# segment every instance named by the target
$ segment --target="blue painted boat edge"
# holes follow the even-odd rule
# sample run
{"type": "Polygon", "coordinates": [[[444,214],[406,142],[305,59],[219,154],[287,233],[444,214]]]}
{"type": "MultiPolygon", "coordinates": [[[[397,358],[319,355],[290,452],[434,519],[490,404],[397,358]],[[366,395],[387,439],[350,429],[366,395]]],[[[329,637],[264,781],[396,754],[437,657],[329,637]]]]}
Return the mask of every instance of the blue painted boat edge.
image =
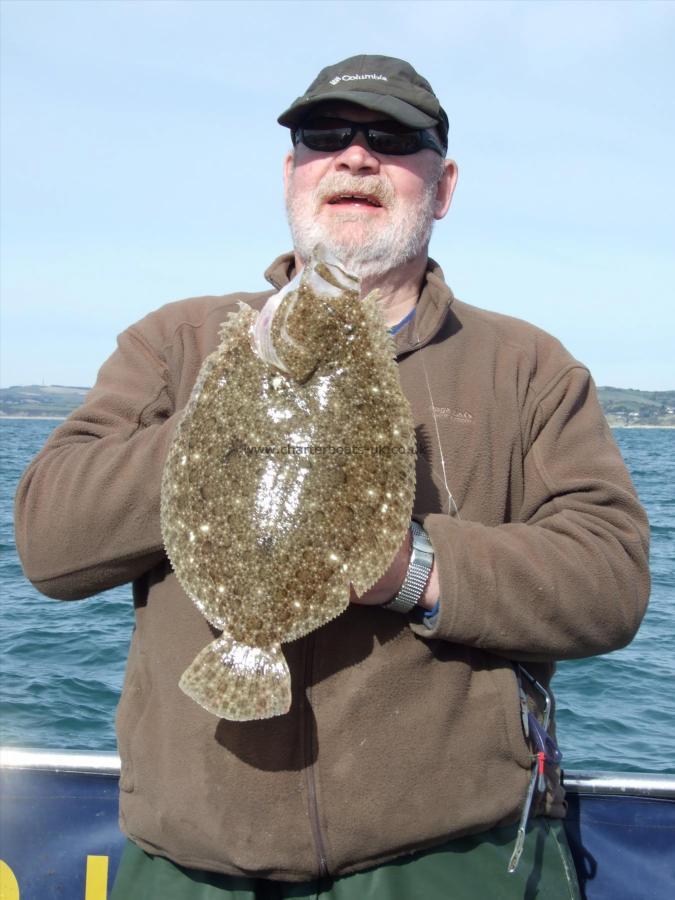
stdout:
{"type": "MultiPolygon", "coordinates": [[[[117,825],[119,757],[112,752],[54,751],[6,747],[0,748],[0,781],[3,797],[0,814],[3,896],[69,900],[86,896],[88,900],[107,900],[125,840],[117,825]],[[16,879],[16,894],[10,894],[11,878],[16,879]]],[[[566,773],[563,779],[568,799],[568,814],[565,824],[584,900],[615,900],[622,897],[639,897],[643,900],[671,900],[675,893],[675,776],[650,773],[566,773]]]]}

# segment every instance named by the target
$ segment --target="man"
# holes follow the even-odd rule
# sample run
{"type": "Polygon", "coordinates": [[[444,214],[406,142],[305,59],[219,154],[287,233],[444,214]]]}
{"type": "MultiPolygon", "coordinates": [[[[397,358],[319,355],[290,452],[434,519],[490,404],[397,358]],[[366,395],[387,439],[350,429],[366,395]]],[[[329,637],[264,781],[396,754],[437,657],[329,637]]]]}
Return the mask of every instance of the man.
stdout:
{"type": "Polygon", "coordinates": [[[286,195],[295,253],[278,258],[266,275],[277,290],[288,282],[320,241],[370,288],[377,284],[385,316],[395,335],[401,383],[421,435],[413,531],[378,584],[329,625],[283,647],[294,680],[291,711],[285,716],[245,724],[216,719],[179,691],[179,676],[212,635],[204,618],[181,590],[164,554],[159,525],[159,488],[165,454],[204,358],[217,346],[219,325],[241,298],[259,309],[270,293],[197,298],[165,306],[123,333],[84,405],[57,430],[23,477],[17,497],[17,541],[29,579],[50,596],[75,600],[132,579],[137,621],[117,723],[122,760],[120,822],[129,839],[114,891],[114,898],[270,897],[405,898],[577,897],[578,893],[560,820],[565,810],[554,749],[539,761],[523,727],[544,733],[544,698],[557,660],[607,652],[632,640],[648,596],[647,523],[600,409],[589,374],[553,338],[522,322],[476,309],[455,299],[427,251],[433,221],[447,214],[457,176],[456,164],[446,159],[448,120],[429,84],[402,60],[360,55],[325,69],[278,121],[290,128],[294,146],[285,161],[286,195]],[[508,873],[535,761],[544,765],[544,789],[535,799],[519,866],[508,873]]]}

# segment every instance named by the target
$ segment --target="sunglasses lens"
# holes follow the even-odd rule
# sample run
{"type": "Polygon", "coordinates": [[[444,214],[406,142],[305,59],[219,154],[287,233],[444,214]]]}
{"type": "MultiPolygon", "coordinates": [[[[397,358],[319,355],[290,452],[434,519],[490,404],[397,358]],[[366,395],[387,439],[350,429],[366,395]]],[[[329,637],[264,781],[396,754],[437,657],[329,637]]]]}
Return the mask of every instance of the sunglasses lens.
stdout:
{"type": "Polygon", "coordinates": [[[421,139],[419,131],[405,132],[396,132],[384,131],[372,128],[368,130],[368,142],[370,146],[375,152],[392,155],[407,155],[416,153],[422,148],[421,139]]]}
{"type": "Polygon", "coordinates": [[[347,126],[331,127],[327,128],[323,127],[306,126],[299,129],[298,136],[301,141],[309,148],[321,152],[335,152],[346,148],[350,143],[353,135],[351,127],[347,126]]]}

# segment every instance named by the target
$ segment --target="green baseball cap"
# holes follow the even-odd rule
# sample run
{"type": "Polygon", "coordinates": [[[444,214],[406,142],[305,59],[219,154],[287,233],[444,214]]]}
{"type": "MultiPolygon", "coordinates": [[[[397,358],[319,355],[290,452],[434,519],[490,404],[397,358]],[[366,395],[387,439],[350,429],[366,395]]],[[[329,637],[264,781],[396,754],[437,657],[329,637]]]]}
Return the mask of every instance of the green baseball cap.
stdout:
{"type": "Polygon", "coordinates": [[[412,128],[425,128],[436,127],[446,150],[448,135],[448,118],[428,81],[418,74],[412,66],[404,60],[380,55],[358,55],[324,68],[310,85],[304,95],[298,97],[278,119],[279,124],[292,129],[298,126],[313,108],[328,101],[346,101],[380,113],[412,128]]]}

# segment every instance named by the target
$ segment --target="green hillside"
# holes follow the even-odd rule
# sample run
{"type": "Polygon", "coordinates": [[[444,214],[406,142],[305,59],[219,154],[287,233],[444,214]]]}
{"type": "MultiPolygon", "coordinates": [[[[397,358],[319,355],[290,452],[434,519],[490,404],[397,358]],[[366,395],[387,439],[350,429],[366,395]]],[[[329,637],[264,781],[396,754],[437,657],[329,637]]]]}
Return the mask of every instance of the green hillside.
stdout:
{"type": "Polygon", "coordinates": [[[662,426],[666,425],[675,426],[675,391],[661,391],[655,392],[616,388],[607,386],[598,388],[600,402],[610,425],[647,425],[662,426]]]}
{"type": "Polygon", "coordinates": [[[30,385],[32,386],[13,386],[8,388],[0,389],[0,416],[41,417],[66,417],[75,409],[82,404],[89,388],[53,385],[49,386],[30,385]]]}

